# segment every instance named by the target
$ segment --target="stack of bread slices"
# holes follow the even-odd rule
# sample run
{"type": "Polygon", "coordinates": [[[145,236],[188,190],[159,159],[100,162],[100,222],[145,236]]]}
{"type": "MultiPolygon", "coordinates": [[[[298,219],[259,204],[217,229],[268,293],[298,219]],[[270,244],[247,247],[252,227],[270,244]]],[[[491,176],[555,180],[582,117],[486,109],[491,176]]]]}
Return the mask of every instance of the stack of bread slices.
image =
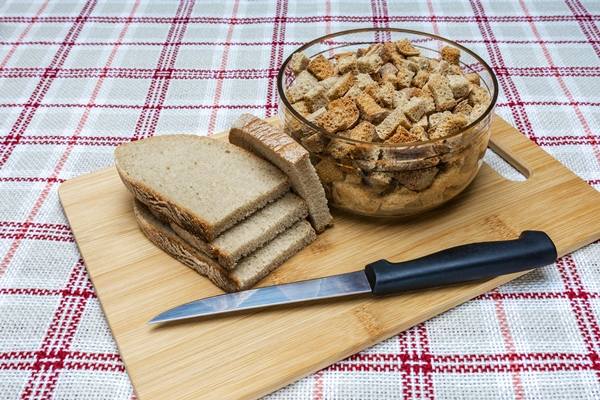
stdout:
{"type": "Polygon", "coordinates": [[[214,284],[228,293],[248,289],[292,256],[315,240],[316,236],[333,223],[322,186],[310,161],[308,152],[287,135],[274,126],[252,115],[244,114],[233,125],[229,134],[229,143],[202,136],[181,134],[157,136],[120,145],[115,151],[116,168],[125,186],[134,196],[134,212],[141,230],[153,243],[173,257],[210,279],[214,284]]]}

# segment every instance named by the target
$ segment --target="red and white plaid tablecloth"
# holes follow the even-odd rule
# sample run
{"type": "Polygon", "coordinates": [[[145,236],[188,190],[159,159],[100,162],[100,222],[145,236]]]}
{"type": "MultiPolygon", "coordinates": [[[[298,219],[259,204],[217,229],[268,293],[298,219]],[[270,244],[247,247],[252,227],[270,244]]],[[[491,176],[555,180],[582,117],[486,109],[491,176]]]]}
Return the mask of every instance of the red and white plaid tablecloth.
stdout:
{"type": "MultiPolygon", "coordinates": [[[[264,118],[277,113],[276,73],[280,64],[297,46],[326,33],[361,27],[398,27],[431,32],[453,39],[475,51],[492,65],[502,87],[496,112],[596,189],[600,189],[600,1],[592,0],[317,1],[266,1],[3,0],[0,9],[0,399],[132,399],[135,395],[58,199],[57,190],[63,181],[113,164],[112,152],[118,144],[142,137],[180,132],[207,135],[225,130],[244,111],[264,118]]],[[[529,274],[267,396],[271,399],[600,399],[600,243],[596,242],[564,257],[552,265],[529,274]]],[[[491,154],[486,159],[500,170],[505,167],[491,154]]]]}

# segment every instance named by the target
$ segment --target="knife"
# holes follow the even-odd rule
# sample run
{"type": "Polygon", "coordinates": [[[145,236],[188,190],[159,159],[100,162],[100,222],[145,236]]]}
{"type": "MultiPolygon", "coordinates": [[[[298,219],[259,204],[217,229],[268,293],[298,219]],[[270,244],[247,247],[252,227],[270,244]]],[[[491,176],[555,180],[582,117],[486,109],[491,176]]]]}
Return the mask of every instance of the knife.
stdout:
{"type": "Polygon", "coordinates": [[[534,269],[551,264],[557,259],[557,250],[549,236],[544,231],[523,231],[519,238],[511,240],[472,243],[450,248],[412,260],[394,263],[383,259],[366,265],[364,270],[321,278],[259,288],[205,298],[178,306],[160,314],[147,323],[150,324],[255,308],[364,293],[371,293],[378,296],[487,278],[534,269]]]}

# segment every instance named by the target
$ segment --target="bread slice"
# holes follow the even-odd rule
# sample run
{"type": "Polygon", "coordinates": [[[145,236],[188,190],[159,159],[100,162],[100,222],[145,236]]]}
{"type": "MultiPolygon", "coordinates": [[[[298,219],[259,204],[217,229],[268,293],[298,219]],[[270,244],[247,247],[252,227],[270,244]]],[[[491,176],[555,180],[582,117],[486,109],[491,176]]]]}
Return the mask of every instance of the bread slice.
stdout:
{"type": "Polygon", "coordinates": [[[323,232],[329,226],[333,224],[333,219],[329,210],[323,187],[310,160],[308,151],[289,136],[274,126],[250,114],[242,114],[234,123],[229,133],[229,142],[245,149],[258,156],[269,161],[286,173],[291,182],[292,189],[305,200],[308,206],[309,219],[317,233],[323,232]]]}
{"type": "Polygon", "coordinates": [[[216,261],[183,240],[174,232],[168,224],[155,217],[144,204],[135,198],[133,207],[137,221],[143,233],[158,247],[174,258],[206,277],[225,292],[234,292],[248,289],[253,286],[261,279],[314,240],[317,236],[307,220],[301,219],[274,239],[258,250],[241,260],[233,270],[226,270],[216,261]]]}
{"type": "Polygon", "coordinates": [[[234,145],[202,136],[179,134],[152,137],[124,144],[115,149],[115,162],[117,170],[124,184],[138,199],[183,228],[197,235],[206,241],[212,241],[221,233],[263,206],[281,196],[290,189],[289,180],[285,174],[273,165],[234,145]]]}
{"type": "Polygon", "coordinates": [[[308,211],[305,201],[289,191],[281,198],[260,209],[221,234],[212,242],[204,241],[174,223],[170,224],[175,233],[187,242],[205,253],[212,258],[216,258],[225,269],[233,269],[240,259],[272,239],[300,219],[307,217],[308,211]]]}

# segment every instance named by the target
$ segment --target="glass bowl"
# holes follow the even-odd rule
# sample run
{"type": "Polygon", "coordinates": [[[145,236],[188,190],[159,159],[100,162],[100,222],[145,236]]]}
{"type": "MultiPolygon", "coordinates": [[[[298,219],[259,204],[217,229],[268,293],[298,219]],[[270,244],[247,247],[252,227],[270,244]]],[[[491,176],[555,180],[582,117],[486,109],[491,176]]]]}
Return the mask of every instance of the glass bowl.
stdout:
{"type": "Polygon", "coordinates": [[[330,205],[354,213],[372,216],[396,216],[416,214],[438,207],[461,193],[477,175],[488,144],[491,124],[498,93],[498,83],[491,69],[480,57],[461,45],[436,35],[409,30],[386,28],[370,28],[339,32],[313,40],[294,51],[281,66],[277,80],[279,99],[278,115],[284,131],[307,149],[323,186],[330,205]]]}

